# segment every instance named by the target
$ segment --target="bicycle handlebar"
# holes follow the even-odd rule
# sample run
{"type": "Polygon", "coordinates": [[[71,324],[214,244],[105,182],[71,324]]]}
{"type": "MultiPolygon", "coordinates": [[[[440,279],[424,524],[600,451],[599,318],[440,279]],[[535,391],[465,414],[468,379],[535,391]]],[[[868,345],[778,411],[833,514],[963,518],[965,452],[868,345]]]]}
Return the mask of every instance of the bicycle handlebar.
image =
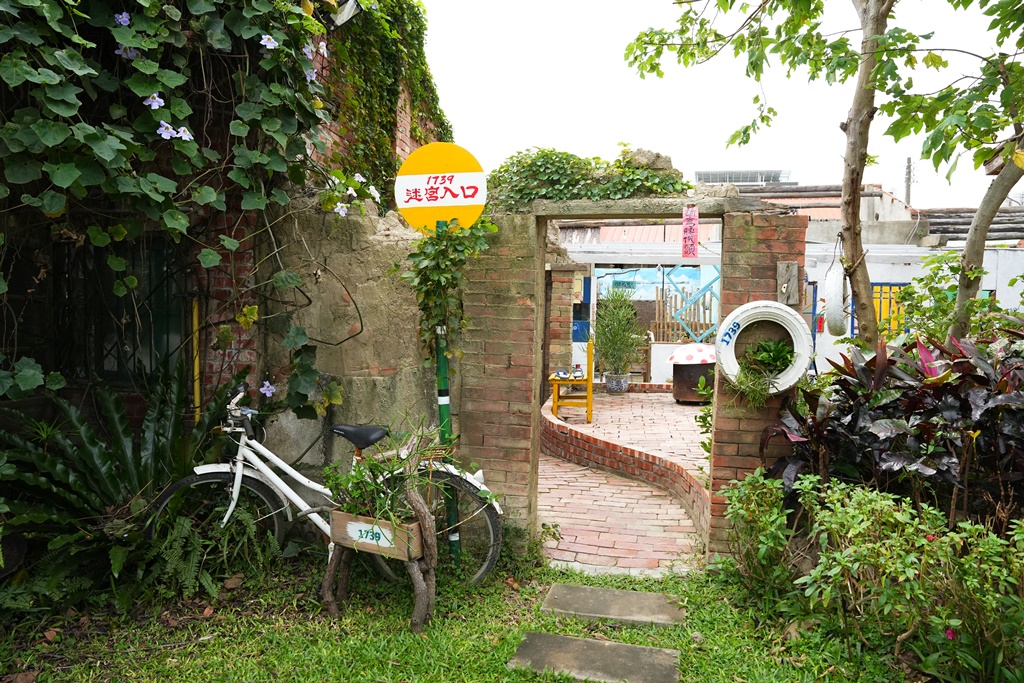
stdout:
{"type": "Polygon", "coordinates": [[[245,396],[249,386],[247,383],[243,382],[237,387],[235,396],[227,405],[228,414],[230,418],[240,418],[247,437],[251,439],[255,439],[255,433],[251,424],[250,416],[258,414],[257,410],[238,406],[238,402],[245,396]]]}

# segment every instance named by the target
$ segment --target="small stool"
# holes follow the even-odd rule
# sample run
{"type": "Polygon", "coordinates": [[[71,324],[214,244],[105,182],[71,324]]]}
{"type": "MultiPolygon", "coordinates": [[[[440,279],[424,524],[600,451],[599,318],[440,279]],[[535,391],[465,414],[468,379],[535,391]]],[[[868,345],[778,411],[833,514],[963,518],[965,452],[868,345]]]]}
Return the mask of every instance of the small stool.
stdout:
{"type": "Polygon", "coordinates": [[[587,361],[583,378],[558,379],[554,373],[548,377],[553,390],[552,401],[552,415],[558,418],[558,410],[560,406],[579,407],[586,407],[586,423],[592,422],[593,402],[593,339],[587,343],[587,361]],[[586,398],[571,398],[563,397],[561,391],[562,387],[586,387],[586,398]]]}

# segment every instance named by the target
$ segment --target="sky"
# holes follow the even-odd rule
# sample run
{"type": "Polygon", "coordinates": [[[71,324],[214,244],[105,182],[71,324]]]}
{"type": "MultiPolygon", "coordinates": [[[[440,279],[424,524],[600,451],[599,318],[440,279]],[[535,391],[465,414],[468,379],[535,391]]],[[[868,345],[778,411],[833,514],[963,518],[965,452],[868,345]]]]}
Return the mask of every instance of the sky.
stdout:
{"type": "MultiPolygon", "coordinates": [[[[743,63],[724,53],[709,63],[687,69],[666,62],[664,78],[641,78],[624,61],[625,46],[647,27],[672,27],[679,10],[671,0],[423,0],[428,19],[427,59],[437,87],[440,103],[454,129],[454,141],[471,152],[489,172],[515,153],[534,147],[549,147],[586,157],[616,158],[621,143],[666,154],[691,182],[696,171],[774,169],[790,171],[789,180],[804,185],[839,185],[842,180],[845,137],[838,125],[846,119],[855,86],[808,82],[805,71],[787,79],[777,62],[759,85],[743,75],[743,63]],[[774,125],[762,129],[749,145],[726,147],[728,135],[754,117],[753,96],[759,95],[779,112],[774,125]]],[[[908,138],[897,144],[882,134],[889,122],[880,116],[872,127],[869,150],[880,162],[866,170],[865,178],[904,200],[907,158],[914,160],[910,202],[915,208],[976,207],[991,181],[965,154],[949,183],[945,166],[936,173],[930,161],[920,159],[921,137],[908,138]]],[[[919,33],[935,32],[933,44],[992,53],[985,20],[976,13],[954,12],[945,0],[903,0],[897,4],[897,24],[919,33]]],[[[850,0],[827,0],[831,31],[858,26],[850,0]]],[[[972,72],[974,63],[951,58],[947,75],[972,72]]],[[[919,73],[915,82],[941,84],[933,75],[919,73]]],[[[1019,185],[1010,196],[1024,193],[1019,185]]]]}

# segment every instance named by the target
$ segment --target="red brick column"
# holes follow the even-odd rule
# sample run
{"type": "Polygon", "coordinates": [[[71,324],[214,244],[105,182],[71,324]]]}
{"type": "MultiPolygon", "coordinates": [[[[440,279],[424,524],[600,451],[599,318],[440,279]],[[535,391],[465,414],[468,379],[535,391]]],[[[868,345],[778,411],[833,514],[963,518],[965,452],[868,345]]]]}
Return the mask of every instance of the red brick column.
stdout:
{"type": "MultiPolygon", "coordinates": [[[[548,346],[545,352],[545,361],[542,371],[542,377],[547,378],[557,368],[570,368],[572,364],[573,282],[576,273],[586,271],[588,267],[580,264],[550,265],[546,290],[548,318],[548,327],[547,334],[548,346]]],[[[542,391],[542,403],[551,395],[550,386],[545,381],[542,391]]]]}
{"type": "Polygon", "coordinates": [[[543,333],[544,261],[535,220],[532,215],[495,216],[500,231],[488,239],[491,248],[467,265],[464,310],[469,322],[461,340],[465,355],[458,363],[455,381],[461,382],[461,399],[458,408],[461,434],[459,457],[465,464],[474,463],[484,469],[485,481],[499,496],[506,522],[531,530],[535,527],[537,478],[535,453],[539,447],[540,388],[541,380],[537,373],[543,333]]]}
{"type": "MultiPolygon", "coordinates": [[[[777,263],[781,261],[796,261],[799,267],[799,282],[803,281],[807,217],[794,215],[726,214],[724,218],[720,294],[722,319],[739,306],[755,300],[775,300],[777,289],[777,263]]],[[[718,373],[716,377],[711,465],[711,508],[708,548],[709,553],[727,553],[730,525],[725,516],[725,500],[718,492],[732,480],[741,479],[749,472],[760,466],[759,443],[763,428],[776,419],[782,397],[774,396],[760,412],[753,410],[731,390],[729,383],[718,373]]],[[[738,351],[745,347],[742,332],[737,342],[738,351]]],[[[798,305],[793,308],[800,311],[802,306],[798,305]]]]}

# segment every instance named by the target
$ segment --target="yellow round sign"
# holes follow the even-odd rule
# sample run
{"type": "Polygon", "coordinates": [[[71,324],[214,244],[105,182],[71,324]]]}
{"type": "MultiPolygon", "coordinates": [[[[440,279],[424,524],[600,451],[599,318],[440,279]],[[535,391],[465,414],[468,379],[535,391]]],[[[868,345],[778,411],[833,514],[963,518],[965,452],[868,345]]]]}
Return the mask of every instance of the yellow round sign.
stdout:
{"type": "Polygon", "coordinates": [[[480,164],[466,149],[452,143],[436,142],[418,148],[405,161],[398,172],[395,184],[395,199],[399,211],[411,227],[426,234],[433,234],[438,221],[450,222],[456,219],[462,228],[470,227],[482,214],[486,200],[486,177],[480,164]]]}

